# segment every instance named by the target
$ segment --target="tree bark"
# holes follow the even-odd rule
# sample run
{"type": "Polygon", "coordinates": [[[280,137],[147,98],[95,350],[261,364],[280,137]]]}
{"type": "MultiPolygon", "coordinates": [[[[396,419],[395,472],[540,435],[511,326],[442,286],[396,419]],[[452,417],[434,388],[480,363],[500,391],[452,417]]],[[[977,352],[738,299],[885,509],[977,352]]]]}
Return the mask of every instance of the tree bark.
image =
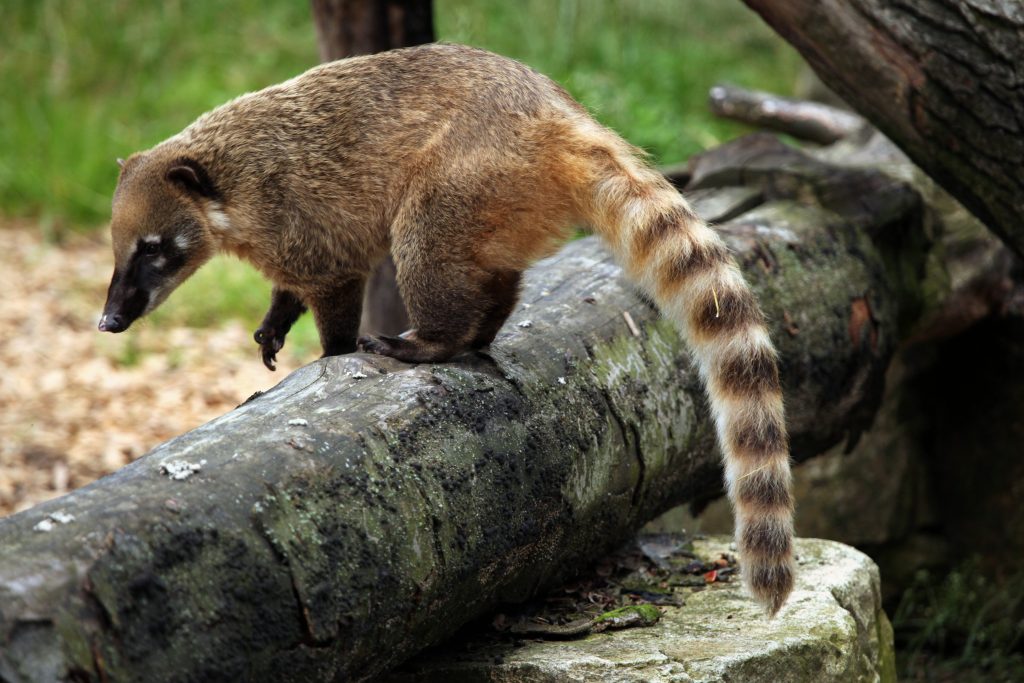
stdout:
{"type": "Polygon", "coordinates": [[[891,138],[918,164],[1004,240],[1019,255],[1024,256],[1024,52],[1024,5],[1014,0],[744,0],[801,52],[825,83],[891,138]]]}
{"type": "MultiPolygon", "coordinates": [[[[84,681],[365,680],[444,637],[503,601],[518,601],[568,576],[627,538],[639,525],[676,503],[706,499],[721,491],[721,470],[701,385],[675,330],[638,296],[594,238],[579,240],[527,273],[523,301],[488,352],[465,355],[448,364],[408,366],[386,358],[355,354],[316,361],[236,410],[170,442],[95,484],[0,521],[0,679],[7,681],[84,681]],[[192,475],[171,480],[161,467],[192,475]]],[[[909,183],[873,169],[847,168],[812,157],[758,134],[695,159],[690,173],[694,206],[709,220],[719,223],[767,312],[780,353],[793,455],[799,461],[858,434],[872,420],[886,367],[895,346],[959,290],[945,270],[942,222],[921,226],[931,215],[909,183]]]]}
{"type": "MultiPolygon", "coordinates": [[[[322,62],[351,56],[368,54],[435,41],[433,19],[432,0],[311,0],[322,62]]],[[[395,264],[389,255],[373,271],[367,284],[361,326],[362,331],[386,334],[397,334],[409,328],[409,319],[397,286],[395,264]]]]}

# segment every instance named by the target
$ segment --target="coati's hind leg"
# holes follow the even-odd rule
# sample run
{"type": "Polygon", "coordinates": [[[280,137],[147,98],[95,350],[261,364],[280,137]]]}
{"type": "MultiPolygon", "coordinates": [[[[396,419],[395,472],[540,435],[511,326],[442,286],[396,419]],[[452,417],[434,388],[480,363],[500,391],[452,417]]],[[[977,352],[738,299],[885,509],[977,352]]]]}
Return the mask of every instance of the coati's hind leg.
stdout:
{"type": "Polygon", "coordinates": [[[436,261],[417,260],[412,263],[403,262],[398,257],[398,282],[413,328],[399,336],[365,336],[360,338],[359,346],[364,351],[393,357],[408,362],[442,362],[463,351],[482,347],[490,343],[513,308],[517,299],[520,273],[513,271],[489,273],[470,263],[440,263],[436,261]]]}
{"type": "Polygon", "coordinates": [[[518,302],[521,278],[521,273],[516,271],[500,271],[493,275],[486,291],[492,302],[490,309],[486,313],[474,338],[470,345],[472,349],[483,348],[491,343],[515,307],[518,302]]]}
{"type": "Polygon", "coordinates": [[[344,354],[356,351],[356,342],[362,309],[365,277],[354,275],[337,282],[331,287],[321,291],[311,298],[310,302],[320,337],[324,357],[344,354]]]}
{"type": "Polygon", "coordinates": [[[276,368],[276,354],[283,346],[287,335],[294,323],[307,309],[306,305],[293,293],[275,286],[272,290],[270,307],[261,324],[254,334],[254,339],[260,346],[262,361],[267,368],[273,372],[276,368]]]}

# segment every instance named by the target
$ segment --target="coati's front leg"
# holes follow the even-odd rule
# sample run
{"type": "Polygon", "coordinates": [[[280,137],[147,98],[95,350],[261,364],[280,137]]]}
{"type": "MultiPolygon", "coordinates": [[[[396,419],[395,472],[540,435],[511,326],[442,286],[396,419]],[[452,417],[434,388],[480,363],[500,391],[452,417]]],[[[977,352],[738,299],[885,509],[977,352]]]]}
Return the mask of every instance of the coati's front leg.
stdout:
{"type": "Polygon", "coordinates": [[[365,276],[353,275],[339,281],[311,298],[310,303],[320,336],[324,357],[344,354],[356,351],[356,342],[363,304],[363,294],[366,280],[365,276]]]}
{"type": "Polygon", "coordinates": [[[283,347],[286,336],[295,322],[307,309],[306,305],[294,294],[275,286],[272,290],[270,307],[260,326],[254,333],[254,339],[260,346],[262,359],[265,366],[273,372],[276,368],[276,353],[283,347]]]}

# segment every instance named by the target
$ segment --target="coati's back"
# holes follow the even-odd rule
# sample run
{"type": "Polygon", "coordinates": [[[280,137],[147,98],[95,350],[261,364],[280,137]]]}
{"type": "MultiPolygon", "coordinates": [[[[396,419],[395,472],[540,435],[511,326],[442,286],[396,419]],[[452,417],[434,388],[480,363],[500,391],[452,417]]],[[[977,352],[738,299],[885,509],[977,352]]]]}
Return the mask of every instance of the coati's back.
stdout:
{"type": "MultiPolygon", "coordinates": [[[[625,141],[597,123],[555,83],[513,60],[463,46],[432,45],[329,63],[281,84],[231,101],[148,153],[148,160],[185,158],[184,197],[216,246],[247,257],[272,279],[285,304],[274,303],[265,321],[283,321],[284,332],[307,305],[313,309],[326,353],[344,353],[354,349],[362,287],[370,267],[390,249],[396,263],[398,283],[414,328],[400,337],[365,337],[359,348],[411,362],[438,362],[490,342],[516,303],[520,273],[531,261],[552,251],[573,224],[588,224],[620,258],[624,268],[686,336],[705,381],[723,455],[746,584],[772,614],[780,608],[793,586],[792,509],[788,447],[776,356],[757,304],[721,237],[700,221],[677,191],[625,141]]],[[[131,176],[131,159],[121,179],[131,176]]]]}
{"type": "Polygon", "coordinates": [[[349,171],[364,177],[399,176],[426,146],[441,145],[449,152],[519,147],[521,130],[563,112],[586,113],[556,83],[518,62],[482,50],[456,45],[436,44],[340,60],[320,65],[290,80],[238,98],[202,116],[172,140],[202,151],[215,166],[219,157],[235,160],[243,153],[249,162],[288,165],[288,171],[343,170],[347,163],[369,164],[349,171]]]}

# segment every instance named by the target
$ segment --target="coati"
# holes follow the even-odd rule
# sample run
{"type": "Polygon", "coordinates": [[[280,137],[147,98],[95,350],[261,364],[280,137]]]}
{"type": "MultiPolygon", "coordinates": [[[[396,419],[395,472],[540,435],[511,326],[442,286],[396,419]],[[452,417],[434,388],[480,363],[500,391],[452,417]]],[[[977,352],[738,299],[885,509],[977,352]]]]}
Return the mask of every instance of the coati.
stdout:
{"type": "Polygon", "coordinates": [[[598,123],[557,84],[516,61],[470,47],[436,44],[329,62],[281,84],[240,97],[204,115],[180,133],[123,163],[113,200],[111,225],[115,267],[99,329],[119,333],[152,309],[217,251],[227,251],[253,263],[274,284],[268,313],[254,336],[270,369],[292,324],[309,307],[313,313],[326,356],[361,350],[415,363],[445,361],[461,351],[488,346],[517,302],[521,274],[530,263],[555,251],[573,225],[586,225],[605,240],[630,275],[685,334],[707,386],[725,466],[746,585],[771,615],[778,611],[793,587],[792,510],[788,445],[776,355],[758,306],[722,239],[697,217],[680,194],[641,158],[644,154],[598,123]],[[413,328],[400,336],[357,336],[364,285],[372,267],[390,252],[413,328]]]}

